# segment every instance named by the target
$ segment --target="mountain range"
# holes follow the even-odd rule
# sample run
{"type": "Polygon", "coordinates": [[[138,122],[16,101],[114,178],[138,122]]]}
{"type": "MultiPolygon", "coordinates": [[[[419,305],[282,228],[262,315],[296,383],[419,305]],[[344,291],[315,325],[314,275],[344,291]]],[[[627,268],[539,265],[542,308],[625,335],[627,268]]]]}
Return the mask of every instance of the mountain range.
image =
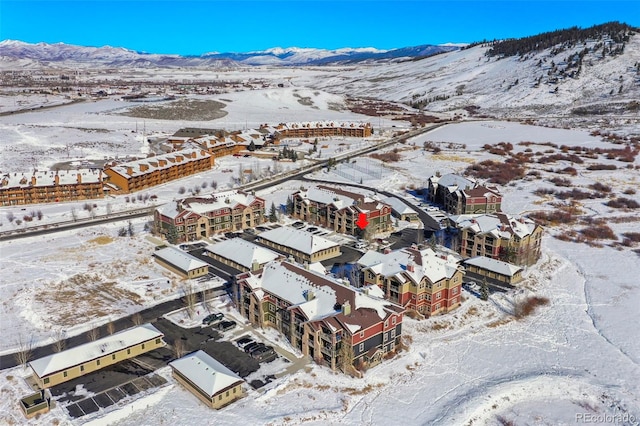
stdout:
{"type": "Polygon", "coordinates": [[[388,62],[429,56],[459,49],[461,45],[450,44],[444,45],[425,45],[386,50],[371,48],[346,48],[333,50],[309,48],[274,48],[266,50],[243,53],[208,53],[198,56],[186,56],[144,53],[118,47],[105,46],[101,47],[88,47],[59,43],[52,44],[44,43],[32,44],[14,40],[5,40],[0,43],[0,61],[23,66],[27,64],[35,66],[40,65],[80,66],[85,65],[111,67],[131,66],[138,67],[184,67],[213,66],[228,67],[244,65],[258,66],[263,65],[286,66],[346,64],[388,62]]]}

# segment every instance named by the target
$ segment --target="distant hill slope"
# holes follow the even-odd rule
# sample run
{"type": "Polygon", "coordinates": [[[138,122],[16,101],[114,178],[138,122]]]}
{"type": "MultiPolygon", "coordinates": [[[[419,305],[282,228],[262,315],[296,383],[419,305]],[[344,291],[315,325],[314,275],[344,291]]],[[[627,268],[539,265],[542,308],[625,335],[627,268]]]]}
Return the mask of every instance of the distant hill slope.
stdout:
{"type": "Polygon", "coordinates": [[[262,51],[243,53],[210,53],[198,56],[163,55],[138,52],[126,49],[107,46],[101,47],[85,47],[60,43],[52,44],[42,43],[32,44],[11,40],[0,41],[0,61],[6,63],[12,62],[34,66],[70,66],[141,67],[178,67],[219,66],[226,67],[242,65],[264,65],[285,66],[343,64],[350,64],[362,62],[386,62],[394,60],[428,56],[459,49],[459,46],[449,45],[442,46],[426,45],[387,50],[380,50],[373,48],[348,48],[333,50],[302,48],[275,48],[262,51]]]}
{"type": "Polygon", "coordinates": [[[334,73],[324,72],[313,77],[300,76],[293,83],[337,93],[401,102],[419,109],[445,111],[473,106],[486,110],[516,109],[519,115],[546,113],[552,114],[587,113],[592,110],[637,113],[637,101],[640,97],[640,37],[632,27],[614,25],[621,30],[611,35],[605,31],[573,32],[579,35],[571,39],[553,39],[558,43],[545,46],[535,42],[536,48],[525,48],[533,45],[530,38],[499,43],[488,43],[415,61],[409,61],[381,66],[357,67],[334,73]]]}

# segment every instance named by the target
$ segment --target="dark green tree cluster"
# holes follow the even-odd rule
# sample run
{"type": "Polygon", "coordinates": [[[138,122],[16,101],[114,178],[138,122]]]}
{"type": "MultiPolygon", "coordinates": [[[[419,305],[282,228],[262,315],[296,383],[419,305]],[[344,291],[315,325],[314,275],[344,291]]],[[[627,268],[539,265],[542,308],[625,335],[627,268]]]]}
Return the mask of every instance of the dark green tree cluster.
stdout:
{"type": "MultiPolygon", "coordinates": [[[[598,40],[607,35],[614,44],[623,44],[628,41],[631,33],[638,30],[626,24],[614,21],[598,25],[583,29],[575,26],[570,28],[547,32],[532,36],[516,39],[509,39],[494,43],[492,48],[487,51],[486,55],[490,57],[496,56],[503,57],[523,55],[553,47],[560,49],[559,45],[566,47],[570,47],[580,43],[584,43],[587,39],[598,40]]],[[[556,54],[561,51],[555,51],[556,54]]]]}
{"type": "Polygon", "coordinates": [[[279,150],[278,159],[279,160],[286,159],[290,159],[295,162],[296,160],[297,162],[297,153],[296,151],[285,146],[280,152],[279,150]]]}

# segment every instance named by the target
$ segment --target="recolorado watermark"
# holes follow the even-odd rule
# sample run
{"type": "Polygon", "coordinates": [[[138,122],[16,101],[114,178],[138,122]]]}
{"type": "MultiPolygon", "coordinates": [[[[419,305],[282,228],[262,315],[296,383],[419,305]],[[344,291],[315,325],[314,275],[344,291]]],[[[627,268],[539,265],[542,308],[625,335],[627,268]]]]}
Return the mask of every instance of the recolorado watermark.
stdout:
{"type": "Polygon", "coordinates": [[[592,424],[630,424],[634,425],[638,424],[638,418],[632,414],[627,413],[613,414],[606,414],[584,413],[576,413],[575,419],[577,423],[592,424]]]}

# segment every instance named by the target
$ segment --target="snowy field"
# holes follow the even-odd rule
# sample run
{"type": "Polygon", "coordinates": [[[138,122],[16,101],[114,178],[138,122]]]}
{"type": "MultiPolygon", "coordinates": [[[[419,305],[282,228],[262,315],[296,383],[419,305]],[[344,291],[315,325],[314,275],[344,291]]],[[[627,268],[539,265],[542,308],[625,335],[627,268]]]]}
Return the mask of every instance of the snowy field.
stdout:
{"type": "MultiPolygon", "coordinates": [[[[631,247],[611,246],[604,241],[601,247],[560,241],[551,236],[570,229],[571,225],[548,228],[543,243],[543,257],[537,265],[526,269],[526,280],[517,292],[493,296],[485,303],[468,293],[461,309],[454,314],[418,322],[406,318],[403,334],[411,337],[408,350],[368,371],[362,380],[351,379],[316,366],[280,379],[215,414],[215,424],[359,424],[546,424],[551,425],[576,424],[577,415],[620,416],[620,424],[637,425],[640,418],[640,344],[634,327],[640,320],[637,302],[640,298],[640,262],[631,247]],[[514,318],[514,303],[531,294],[551,300],[527,318],[514,318]]],[[[105,265],[123,264],[118,291],[135,292],[131,282],[143,276],[163,278],[162,269],[145,261],[153,246],[145,237],[141,222],[136,222],[137,236],[132,239],[115,237],[119,225],[50,236],[1,243],[3,276],[0,287],[7,301],[2,307],[3,332],[36,334],[42,341],[55,327],[51,313],[64,312],[66,304],[61,299],[54,304],[38,303],[36,289],[53,288],[74,274],[91,273],[105,265]],[[90,240],[104,236],[114,240],[107,245],[94,245],[90,240]]],[[[334,172],[316,172],[326,180],[347,181],[401,192],[401,187],[413,184],[419,188],[432,173],[464,170],[471,162],[502,158],[480,149],[485,143],[512,142],[516,151],[525,151],[520,141],[573,146],[621,147],[603,142],[581,130],[558,130],[501,122],[475,122],[447,126],[396,146],[400,161],[383,163],[373,158],[358,158],[355,167],[340,164],[336,170],[351,175],[348,179],[334,172]],[[426,141],[465,144],[436,154],[421,149],[426,141]]],[[[194,424],[212,413],[170,378],[168,386],[118,411],[105,413],[93,424],[194,424]]],[[[511,214],[552,208],[549,201],[533,194],[539,187],[550,187],[548,169],[568,166],[563,163],[529,166],[541,172],[541,178],[520,180],[504,188],[504,210],[511,214]]],[[[597,181],[609,184],[616,195],[631,187],[638,187],[640,176],[637,168],[590,172],[585,166],[602,159],[576,166],[580,173],[571,180],[582,190],[597,181]]],[[[606,207],[601,199],[580,201],[580,208],[597,218],[603,218],[620,240],[623,232],[637,231],[637,213],[606,207]]],[[[23,420],[13,401],[26,392],[22,368],[1,371],[0,380],[3,398],[0,421],[19,423],[23,420]]],[[[259,193],[276,204],[283,202],[299,181],[259,193]]],[[[70,423],[58,408],[40,419],[37,424],[70,423]]],[[[170,290],[159,285],[148,295],[136,293],[142,305],[170,290]]],[[[124,314],[139,308],[136,303],[127,300],[106,315],[124,314]]],[[[640,201],[637,193],[627,197],[640,201]]],[[[2,349],[12,349],[9,340],[2,349]]]]}

